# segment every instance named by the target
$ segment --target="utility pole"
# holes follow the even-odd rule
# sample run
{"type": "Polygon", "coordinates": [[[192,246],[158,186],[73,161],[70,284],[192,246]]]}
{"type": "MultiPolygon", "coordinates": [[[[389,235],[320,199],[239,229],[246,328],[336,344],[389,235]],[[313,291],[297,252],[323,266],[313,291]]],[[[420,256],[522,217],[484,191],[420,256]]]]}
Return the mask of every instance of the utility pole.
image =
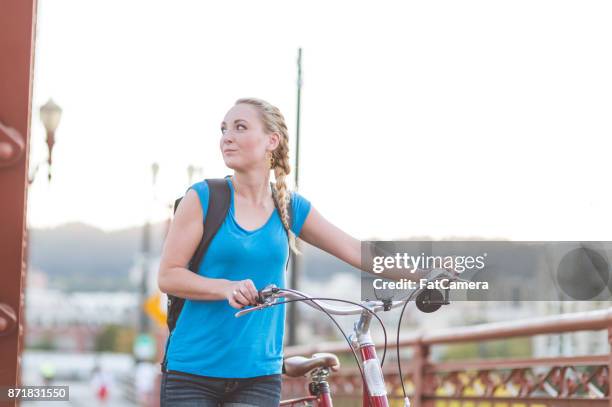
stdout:
{"type": "MultiPolygon", "coordinates": [[[[300,122],[301,100],[302,74],[301,64],[302,62],[302,49],[301,46],[298,50],[297,67],[298,71],[297,86],[297,111],[296,134],[296,148],[294,177],[295,183],[295,190],[298,191],[299,181],[299,156],[300,134],[300,122]]],[[[289,319],[288,330],[288,345],[297,345],[297,332],[298,316],[297,303],[293,302],[289,304],[288,315],[289,319]]],[[[291,255],[291,261],[290,288],[297,290],[298,288],[300,265],[299,259],[295,255],[291,255]]]]}
{"type": "MultiPolygon", "coordinates": [[[[139,334],[145,334],[150,331],[150,321],[142,307],[145,303],[149,294],[148,290],[149,280],[150,257],[151,253],[151,211],[149,206],[149,211],[143,228],[141,252],[142,252],[141,264],[142,270],[142,277],[140,291],[140,302],[141,308],[139,313],[140,319],[139,334]]],[[[159,171],[159,164],[153,163],[151,167],[152,173],[153,199],[155,199],[155,189],[158,171],[159,171]]]]}

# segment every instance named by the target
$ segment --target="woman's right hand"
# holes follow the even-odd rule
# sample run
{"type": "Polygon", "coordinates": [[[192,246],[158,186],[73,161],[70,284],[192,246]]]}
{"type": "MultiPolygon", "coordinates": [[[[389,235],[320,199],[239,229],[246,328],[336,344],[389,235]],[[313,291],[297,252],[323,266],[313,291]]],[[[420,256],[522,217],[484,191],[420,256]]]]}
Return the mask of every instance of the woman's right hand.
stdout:
{"type": "Polygon", "coordinates": [[[225,292],[225,297],[233,308],[241,309],[248,305],[257,305],[258,292],[254,284],[251,279],[244,279],[246,280],[235,281],[231,281],[225,292]]]}

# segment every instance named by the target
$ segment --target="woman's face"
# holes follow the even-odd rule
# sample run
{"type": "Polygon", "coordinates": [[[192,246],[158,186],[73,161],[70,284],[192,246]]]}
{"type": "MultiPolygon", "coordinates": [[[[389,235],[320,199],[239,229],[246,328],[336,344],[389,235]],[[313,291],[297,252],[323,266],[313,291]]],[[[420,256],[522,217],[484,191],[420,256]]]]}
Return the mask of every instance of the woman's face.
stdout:
{"type": "Polygon", "coordinates": [[[220,147],[226,167],[236,170],[245,170],[260,167],[267,165],[266,160],[266,151],[272,151],[278,144],[278,138],[273,134],[266,134],[263,125],[256,107],[246,104],[239,104],[233,106],[226,115],[221,125],[222,136],[220,140],[220,147]]]}

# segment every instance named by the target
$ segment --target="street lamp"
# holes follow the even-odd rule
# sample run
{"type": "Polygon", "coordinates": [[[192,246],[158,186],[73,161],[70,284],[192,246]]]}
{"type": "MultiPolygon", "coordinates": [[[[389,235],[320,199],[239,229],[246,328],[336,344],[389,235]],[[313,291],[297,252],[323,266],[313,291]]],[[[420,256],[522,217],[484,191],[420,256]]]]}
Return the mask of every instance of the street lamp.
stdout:
{"type": "MultiPolygon", "coordinates": [[[[60,121],[62,113],[62,109],[50,98],[49,101],[40,108],[40,118],[46,130],[47,137],[46,141],[48,149],[48,179],[50,182],[51,178],[52,152],[55,142],[55,131],[56,131],[60,121]]],[[[35,167],[33,175],[29,179],[29,185],[33,182],[40,165],[40,163],[35,167]]]]}
{"type": "MultiPolygon", "coordinates": [[[[40,117],[46,130],[47,135],[48,157],[48,180],[51,180],[52,151],[55,141],[55,134],[61,118],[62,110],[51,98],[47,103],[40,107],[40,117]]],[[[30,253],[30,230],[29,225],[26,225],[24,236],[24,270],[29,273],[30,253]]],[[[35,168],[31,176],[27,174],[28,185],[32,184],[34,180],[41,163],[38,163],[35,168]]],[[[20,347],[23,347],[23,341],[24,335],[19,335],[20,347]]],[[[25,298],[23,290],[25,286],[22,286],[20,296],[21,299],[25,298]]],[[[0,317],[0,326],[3,320],[7,319],[0,317]]],[[[4,314],[10,316],[5,308],[4,314]]],[[[19,329],[22,328],[21,323],[19,323],[19,329]]],[[[10,318],[5,324],[11,322],[10,318]]],[[[5,146],[4,154],[7,154],[5,146]]],[[[3,151],[0,151],[0,155],[2,155],[3,151]]],[[[5,304],[0,304],[0,307],[5,304]]]]}
{"type": "Polygon", "coordinates": [[[40,108],[40,116],[43,123],[47,131],[47,132],[54,133],[58,126],[61,118],[62,110],[52,99],[48,99],[50,100],[40,108]]]}

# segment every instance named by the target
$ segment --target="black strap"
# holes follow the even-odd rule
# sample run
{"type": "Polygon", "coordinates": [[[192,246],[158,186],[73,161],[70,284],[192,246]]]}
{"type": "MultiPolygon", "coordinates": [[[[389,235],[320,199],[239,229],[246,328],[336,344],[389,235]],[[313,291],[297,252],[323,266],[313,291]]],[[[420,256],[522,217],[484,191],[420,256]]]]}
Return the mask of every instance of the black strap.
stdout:
{"type": "Polygon", "coordinates": [[[207,213],[204,222],[202,239],[188,267],[192,272],[197,272],[200,263],[214,236],[226,218],[230,205],[231,193],[229,187],[225,178],[221,179],[206,179],[209,189],[209,199],[207,213]]]}
{"type": "MultiPolygon", "coordinates": [[[[222,179],[207,179],[204,181],[208,184],[209,190],[209,196],[207,213],[204,221],[202,238],[197,248],[188,265],[188,269],[196,273],[200,263],[212,239],[222,224],[226,216],[230,206],[231,193],[226,180],[229,176],[222,179]]],[[[175,213],[183,197],[181,197],[175,200],[174,208],[175,213]]]]}

